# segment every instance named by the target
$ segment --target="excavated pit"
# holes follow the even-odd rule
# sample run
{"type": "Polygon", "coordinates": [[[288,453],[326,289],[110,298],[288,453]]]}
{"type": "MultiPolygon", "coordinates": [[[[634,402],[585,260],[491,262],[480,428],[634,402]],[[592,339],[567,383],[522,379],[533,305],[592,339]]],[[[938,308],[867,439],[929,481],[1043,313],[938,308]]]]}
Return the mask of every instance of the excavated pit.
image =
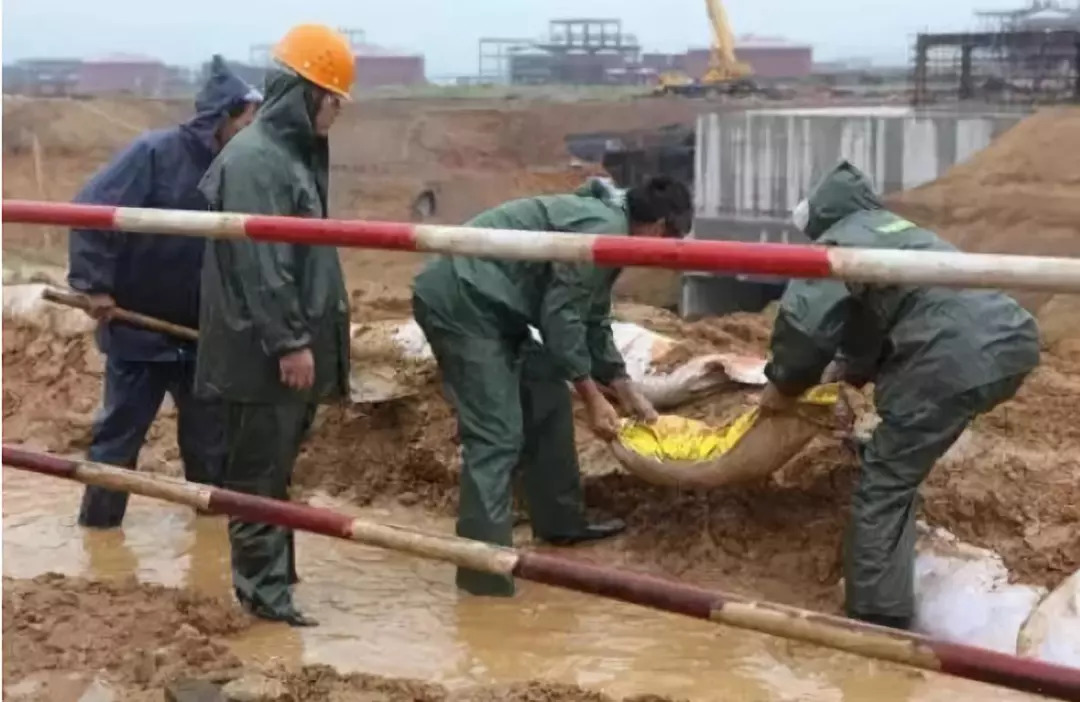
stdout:
{"type": "MultiPolygon", "coordinates": [[[[841,543],[850,489],[858,471],[854,456],[828,438],[819,439],[767,483],[707,491],[682,491],[646,485],[619,470],[605,448],[579,426],[578,441],[590,510],[627,519],[630,529],[617,540],[573,551],[575,557],[660,573],[817,610],[838,611],[841,543]]],[[[1066,296],[1027,296],[1023,300],[1040,314],[1047,348],[1041,365],[1015,399],[979,420],[935,470],[923,490],[923,518],[969,542],[998,551],[1018,580],[1052,587],[1080,566],[1080,435],[1074,412],[1080,404],[1080,360],[1074,300],[1066,296]]],[[[136,700],[164,678],[136,683],[124,664],[40,634],[57,622],[122,649],[132,640],[144,651],[170,644],[162,632],[183,630],[196,660],[212,649],[218,662],[251,666],[253,643],[281,633],[247,635],[248,624],[229,611],[227,583],[215,575],[214,604],[186,591],[193,586],[164,565],[139,571],[139,579],[162,580],[177,590],[130,582],[108,584],[35,574],[61,568],[77,532],[71,525],[78,490],[62,483],[63,496],[42,507],[33,501],[53,489],[54,481],[34,477],[34,488],[4,492],[5,553],[33,553],[32,528],[53,529],[57,553],[44,552],[34,569],[5,565],[4,602],[4,686],[66,669],[90,677],[102,668],[136,700]],[[122,610],[141,614],[112,624],[82,620],[122,610]],[[190,620],[191,607],[215,611],[211,622],[190,620]],[[20,510],[35,510],[42,522],[20,521],[20,510]],[[241,640],[222,654],[219,639],[241,640]],[[141,618],[151,618],[157,630],[139,629],[141,618]],[[8,542],[10,528],[29,542],[8,542]]],[[[456,501],[458,460],[453,416],[430,373],[415,396],[379,405],[324,408],[298,464],[294,497],[401,515],[418,524],[450,529],[456,501]]],[[[893,198],[899,210],[972,250],[1074,254],[1080,240],[1074,201],[1064,193],[1079,182],[1075,167],[1063,163],[1062,139],[1080,139],[1076,110],[1045,113],[1023,123],[984,152],[937,183],[893,198]]],[[[4,440],[66,454],[84,452],[100,391],[102,362],[88,334],[64,336],[4,320],[4,440]]],[[[405,130],[410,136],[397,161],[422,160],[432,171],[454,169],[482,194],[459,198],[464,210],[539,190],[563,191],[583,173],[536,162],[530,155],[494,158],[490,133],[495,120],[535,124],[536,116],[500,118],[497,110],[465,115],[439,108],[405,130]],[[513,179],[491,174],[491,169],[514,167],[527,174],[513,179]]],[[[328,669],[293,667],[262,672],[288,687],[290,699],[408,699],[601,700],[603,695],[547,682],[512,689],[474,685],[500,675],[457,676],[450,686],[342,675],[328,669]]],[[[90,150],[81,140],[79,125],[98,118],[51,106],[38,132],[49,172],[38,179],[27,152],[5,153],[5,197],[39,197],[39,179],[50,198],[66,198],[118,139],[109,129],[86,137],[107,144],[90,150]]],[[[619,316],[675,338],[681,343],[663,362],[672,365],[698,354],[728,351],[765,353],[770,325],[768,314],[686,322],[653,307],[620,304],[619,316]]],[[[353,251],[344,255],[356,323],[407,317],[410,278],[421,258],[408,254],[353,251]]],[[[155,424],[139,462],[142,469],[179,474],[174,411],[165,409],[155,424]]],[[[753,403],[754,394],[744,391],[698,401],[679,412],[720,423],[753,403]]],[[[373,211],[339,197],[338,212],[396,215],[411,189],[394,180],[400,193],[367,198],[373,211]]],[[[148,502],[143,508],[147,525],[159,511],[168,518],[167,540],[191,527],[186,514],[148,502]]],[[[553,652],[544,652],[535,668],[547,676],[594,687],[589,680],[565,675],[553,652]]],[[[27,250],[39,232],[5,227],[5,254],[27,250]]],[[[703,688],[659,675],[656,691],[699,696],[703,688]]],[[[623,299],[651,299],[651,282],[629,279],[620,286],[623,299]]],[[[139,128],[165,122],[177,112],[158,107],[135,112],[139,128]]],[[[803,663],[794,676],[811,680],[822,653],[798,646],[803,663]]],[[[446,675],[406,666],[365,670],[404,678],[446,675]]],[[[759,683],[748,699],[784,698],[792,689],[759,683]]],[[[182,655],[183,667],[163,670],[171,675],[213,673],[182,655]]],[[[125,114],[114,104],[89,104],[94,115],[125,114]]],[[[42,121],[42,108],[20,107],[23,122],[42,121]]],[[[47,248],[23,255],[30,260],[63,260],[47,248]]],[[[709,635],[700,632],[683,654],[701,653],[709,635]]],[[[377,140],[366,137],[355,158],[375,153],[377,140]]],[[[227,573],[219,533],[213,567],[227,573]]],[[[113,565],[89,575],[110,580],[124,570],[113,565]]],[[[334,653],[327,660],[344,669],[348,654],[334,653]]],[[[441,570],[434,586],[452,590],[451,581],[441,570]]],[[[334,563],[328,564],[323,587],[332,590],[334,563]]],[[[301,551],[309,553],[324,541],[302,540],[301,551]]],[[[396,106],[387,110],[386,124],[400,122],[396,106]]],[[[644,692],[607,686],[616,697],[644,692]]],[[[537,611],[557,605],[525,597],[537,611]]],[[[425,656],[423,649],[405,648],[401,655],[425,656]]],[[[526,527],[517,534],[522,545],[530,540],[526,527]]],[[[501,678],[521,679],[521,667],[501,678]]],[[[815,688],[809,697],[831,698],[815,688]]],[[[845,678],[842,690],[860,685],[845,678]]],[[[5,138],[10,127],[5,100],[5,138]]],[[[891,669],[877,675],[904,676],[891,669]]]]}

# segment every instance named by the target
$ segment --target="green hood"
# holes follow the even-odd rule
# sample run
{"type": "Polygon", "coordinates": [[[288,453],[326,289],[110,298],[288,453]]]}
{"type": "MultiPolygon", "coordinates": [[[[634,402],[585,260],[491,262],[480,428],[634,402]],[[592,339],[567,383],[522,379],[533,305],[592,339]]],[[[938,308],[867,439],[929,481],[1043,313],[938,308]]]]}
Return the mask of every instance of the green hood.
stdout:
{"type": "Polygon", "coordinates": [[[837,223],[854,213],[861,211],[884,209],[884,205],[874,191],[869,179],[858,169],[845,159],[823,177],[812,190],[807,199],[809,206],[809,219],[805,233],[812,240],[816,240],[837,223]]]}
{"type": "Polygon", "coordinates": [[[330,161],[328,139],[316,134],[314,122],[321,96],[321,89],[287,68],[280,67],[269,70],[265,82],[265,99],[256,116],[256,122],[271,138],[280,143],[313,174],[322,204],[323,216],[328,212],[329,172],[330,161]]]}
{"type": "Polygon", "coordinates": [[[273,68],[267,74],[265,84],[265,99],[256,116],[256,121],[276,137],[303,153],[315,152],[326,143],[326,138],[316,136],[314,118],[318,108],[319,92],[315,86],[290,70],[283,68],[273,68]]]}

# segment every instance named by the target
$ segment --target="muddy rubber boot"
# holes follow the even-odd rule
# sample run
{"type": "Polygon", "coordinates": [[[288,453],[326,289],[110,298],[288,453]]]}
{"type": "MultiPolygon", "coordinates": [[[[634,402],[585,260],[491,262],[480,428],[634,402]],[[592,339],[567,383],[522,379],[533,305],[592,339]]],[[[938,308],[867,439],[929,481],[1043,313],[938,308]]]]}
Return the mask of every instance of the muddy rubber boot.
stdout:
{"type": "Polygon", "coordinates": [[[129,496],[128,493],[110,490],[99,486],[89,486],[85,487],[77,520],[78,525],[82,527],[101,530],[121,528],[125,514],[129,496]]]}
{"type": "Polygon", "coordinates": [[[495,597],[513,597],[516,592],[514,579],[509,576],[494,574],[458,567],[455,581],[458,588],[472,595],[495,597]]]}
{"type": "Polygon", "coordinates": [[[550,536],[544,539],[547,543],[557,546],[571,546],[582,543],[600,540],[613,537],[625,531],[626,525],[624,521],[617,518],[607,520],[587,525],[584,530],[574,534],[562,536],[550,536]]]}
{"type": "Polygon", "coordinates": [[[854,614],[851,618],[867,623],[894,629],[905,631],[910,631],[913,624],[912,617],[869,614],[854,614]]]}
{"type": "Polygon", "coordinates": [[[281,622],[285,623],[292,627],[314,627],[319,625],[318,620],[308,616],[297,610],[281,613],[273,613],[266,610],[251,610],[252,614],[257,617],[268,621],[281,622]]]}

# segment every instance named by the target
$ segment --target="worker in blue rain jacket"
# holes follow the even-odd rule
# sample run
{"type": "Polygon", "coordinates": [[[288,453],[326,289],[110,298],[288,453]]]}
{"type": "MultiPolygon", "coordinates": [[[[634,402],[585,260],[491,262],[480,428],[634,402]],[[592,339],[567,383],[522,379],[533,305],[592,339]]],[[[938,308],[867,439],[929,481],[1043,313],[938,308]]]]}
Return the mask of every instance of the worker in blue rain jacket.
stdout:
{"type": "MultiPolygon", "coordinates": [[[[127,309],[190,328],[198,328],[200,278],[205,240],[197,237],[127,233],[103,230],[74,229],[69,240],[69,286],[89,296],[91,316],[98,320],[97,341],[106,357],[103,406],[94,424],[89,460],[134,469],[148,430],[168,392],[177,407],[178,442],[187,480],[210,484],[218,482],[225,453],[224,423],[220,402],[199,400],[192,395],[197,343],[112,319],[113,308],[127,309]]],[[[205,211],[209,205],[197,185],[221,147],[251,121],[262,94],[232,73],[220,56],[214,56],[208,78],[195,99],[195,116],[180,125],[143,134],[91,178],[74,200],[84,204],[205,211]]],[[[113,528],[122,525],[128,494],[90,485],[84,492],[78,520],[84,527],[113,528]]]]}

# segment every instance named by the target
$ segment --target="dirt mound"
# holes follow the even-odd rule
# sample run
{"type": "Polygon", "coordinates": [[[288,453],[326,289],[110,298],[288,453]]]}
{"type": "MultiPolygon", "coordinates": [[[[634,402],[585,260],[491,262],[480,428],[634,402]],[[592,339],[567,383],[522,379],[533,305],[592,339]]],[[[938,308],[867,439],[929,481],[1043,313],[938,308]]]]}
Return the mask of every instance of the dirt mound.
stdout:
{"type": "MultiPolygon", "coordinates": [[[[1017,124],[966,163],[959,164],[933,183],[890,197],[889,205],[923,226],[932,228],[964,250],[976,252],[1080,257],[1080,201],[1075,194],[1080,181],[1080,162],[1074,156],[1080,146],[1080,108],[1043,110],[1017,124]]],[[[1032,310],[1039,311],[1054,297],[1044,293],[1017,292],[1017,297],[1032,310]]],[[[1047,342],[1052,346],[1075,334],[1062,331],[1058,311],[1051,311],[1047,320],[1057,333],[1047,342]]],[[[1067,308],[1075,320],[1076,296],[1065,296],[1056,306],[1067,308]]]]}
{"type": "MultiPolygon", "coordinates": [[[[362,674],[342,675],[328,666],[306,666],[297,672],[278,672],[273,677],[281,682],[290,700],[297,702],[343,702],[360,699],[372,702],[616,702],[610,696],[571,685],[536,681],[480,687],[451,691],[439,685],[408,680],[400,680],[362,674]]],[[[669,698],[652,695],[627,697],[622,702],[663,702],[669,698]]]]}
{"type": "MultiPolygon", "coordinates": [[[[225,644],[229,637],[246,629],[252,621],[231,603],[175,589],[129,581],[99,582],[48,574],[29,580],[3,579],[3,683],[5,699],[90,699],[94,695],[78,696],[97,685],[108,691],[107,699],[160,700],[163,687],[179,688],[183,681],[201,680],[216,686],[229,685],[232,694],[258,690],[275,692],[273,698],[298,702],[341,702],[357,700],[380,702],[615,702],[611,697],[570,685],[537,681],[477,687],[454,691],[435,684],[361,674],[343,675],[327,666],[245,668],[225,644]],[[75,693],[55,697],[58,687],[75,693]]],[[[662,702],[665,698],[650,695],[627,698],[626,702],[662,702]]]]}
{"type": "Polygon", "coordinates": [[[218,639],[246,629],[250,619],[230,603],[179,590],[127,580],[119,582],[86,581],[48,573],[31,580],[3,579],[3,674],[5,690],[12,683],[40,671],[108,671],[111,677],[139,686],[154,687],[182,672],[209,673],[236,667],[240,663],[218,639]]]}

